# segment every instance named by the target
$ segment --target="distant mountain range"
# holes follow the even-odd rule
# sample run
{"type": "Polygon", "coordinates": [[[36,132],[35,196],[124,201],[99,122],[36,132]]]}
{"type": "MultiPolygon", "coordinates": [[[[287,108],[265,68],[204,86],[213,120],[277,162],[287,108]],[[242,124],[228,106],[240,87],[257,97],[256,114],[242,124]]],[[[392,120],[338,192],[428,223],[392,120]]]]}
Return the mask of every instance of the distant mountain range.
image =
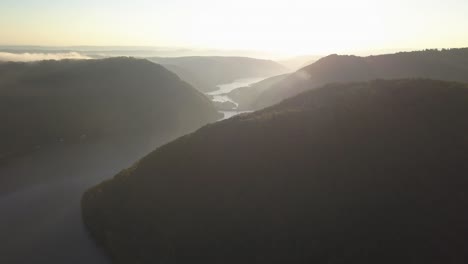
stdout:
{"type": "Polygon", "coordinates": [[[325,57],[310,65],[305,67],[276,83],[271,83],[269,88],[262,87],[262,92],[254,91],[249,91],[250,94],[259,96],[253,98],[250,96],[243,96],[247,101],[237,101],[241,108],[259,109],[273,105],[285,99],[296,95],[304,91],[322,86],[324,84],[336,82],[366,81],[378,79],[419,78],[425,78],[454,81],[468,82],[468,48],[460,49],[438,50],[429,50],[363,57],[338,55],[332,55],[325,57]]]}
{"type": "Polygon", "coordinates": [[[0,63],[0,122],[2,126],[0,133],[0,159],[13,154],[53,143],[74,142],[113,137],[139,137],[148,141],[148,146],[180,136],[210,122],[217,120],[219,115],[207,98],[177,76],[163,67],[146,60],[126,58],[111,58],[100,60],[79,60],[45,61],[30,63],[0,63]]]}
{"type": "Polygon", "coordinates": [[[229,83],[238,79],[244,78],[261,77],[267,77],[282,74],[291,71],[284,66],[276,62],[269,60],[263,60],[244,57],[218,57],[197,56],[193,57],[163,58],[148,58],[153,62],[161,64],[178,75],[184,80],[190,83],[201,92],[207,92],[215,90],[217,85],[222,84],[229,83]]]}
{"type": "MultiPolygon", "coordinates": [[[[104,58],[120,56],[130,56],[142,58],[157,57],[177,57],[200,56],[214,56],[237,57],[247,57],[263,59],[268,59],[277,58],[278,54],[271,52],[252,50],[199,49],[195,48],[171,47],[143,46],[74,46],[54,46],[14,45],[0,45],[0,52],[17,53],[63,53],[76,52],[85,56],[89,56],[95,58],[104,58]]],[[[295,61],[298,57],[290,58],[295,61]]]]}
{"type": "MultiPolygon", "coordinates": [[[[85,193],[82,202],[84,221],[91,234],[116,263],[372,263],[468,263],[467,245],[468,199],[466,193],[468,166],[466,161],[468,150],[468,88],[465,84],[417,79],[333,84],[308,91],[272,107],[207,126],[158,149],[112,179],[97,186],[85,193]]],[[[365,66],[368,59],[332,56],[304,71],[312,73],[318,66],[342,69],[361,77],[371,77],[365,66]],[[333,64],[338,60],[350,61],[349,65],[333,64]],[[362,67],[352,68],[357,63],[362,67]]],[[[397,77],[404,69],[396,70],[397,60],[388,75],[397,77]]],[[[428,62],[427,74],[446,67],[431,68],[428,62]]],[[[292,85],[291,91],[302,90],[292,85]]],[[[454,73],[451,78],[463,77],[454,73]]]]}

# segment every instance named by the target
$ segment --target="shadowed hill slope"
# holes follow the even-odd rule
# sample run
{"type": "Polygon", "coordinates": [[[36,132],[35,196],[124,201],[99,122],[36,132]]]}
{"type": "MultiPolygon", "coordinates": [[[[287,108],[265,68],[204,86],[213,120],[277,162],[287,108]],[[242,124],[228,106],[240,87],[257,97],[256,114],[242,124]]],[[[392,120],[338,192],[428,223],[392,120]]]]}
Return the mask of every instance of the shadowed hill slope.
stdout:
{"type": "Polygon", "coordinates": [[[209,100],[174,74],[161,66],[145,60],[126,58],[113,58],[104,60],[62,61],[45,61],[30,63],[0,63],[0,122],[2,126],[0,133],[0,158],[16,152],[59,141],[72,142],[87,139],[115,137],[142,137],[161,142],[182,135],[218,118],[217,114],[209,100]]]}
{"type": "Polygon", "coordinates": [[[339,82],[367,81],[377,79],[423,78],[453,81],[468,82],[468,47],[463,49],[437,50],[431,50],[411,52],[364,57],[351,56],[331,55],[321,59],[314,63],[292,74],[283,81],[272,86],[257,98],[254,109],[259,109],[276,104],[282,100],[296,95],[306,90],[318,87],[328,83],[339,82]]]}
{"type": "Polygon", "coordinates": [[[188,82],[201,92],[207,92],[216,90],[216,85],[229,83],[237,79],[257,77],[265,77],[277,75],[285,73],[289,71],[286,67],[274,61],[257,59],[244,57],[199,57],[196,56],[192,57],[164,58],[150,58],[151,61],[161,64],[178,74],[182,79],[188,82]]]}
{"type": "Polygon", "coordinates": [[[425,80],[397,80],[331,85],[302,94],[270,108],[207,126],[158,149],[112,179],[96,186],[84,194],[82,204],[84,221],[90,232],[116,263],[389,263],[464,263],[468,262],[467,197],[468,153],[468,88],[462,84],[425,80]]]}

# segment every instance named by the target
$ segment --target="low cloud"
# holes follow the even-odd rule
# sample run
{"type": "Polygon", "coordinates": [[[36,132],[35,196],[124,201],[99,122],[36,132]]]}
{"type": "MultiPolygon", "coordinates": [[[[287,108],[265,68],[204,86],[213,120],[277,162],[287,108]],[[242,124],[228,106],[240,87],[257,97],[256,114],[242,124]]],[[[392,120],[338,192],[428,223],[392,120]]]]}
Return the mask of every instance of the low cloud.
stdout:
{"type": "Polygon", "coordinates": [[[23,62],[27,62],[45,60],[52,60],[73,59],[90,59],[92,58],[81,54],[77,52],[57,53],[16,53],[0,52],[0,61],[8,61],[23,62]]]}

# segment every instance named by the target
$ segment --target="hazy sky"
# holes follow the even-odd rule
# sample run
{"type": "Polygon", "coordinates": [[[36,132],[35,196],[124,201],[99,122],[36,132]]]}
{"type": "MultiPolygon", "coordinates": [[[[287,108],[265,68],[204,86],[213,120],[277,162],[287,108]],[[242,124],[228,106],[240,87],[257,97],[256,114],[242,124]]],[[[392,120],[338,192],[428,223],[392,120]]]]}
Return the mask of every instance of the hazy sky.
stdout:
{"type": "Polygon", "coordinates": [[[117,45],[259,50],[292,54],[310,53],[317,54],[363,50],[442,48],[468,46],[468,0],[395,0],[389,1],[367,0],[324,0],[320,1],[308,0],[289,0],[285,1],[263,0],[135,0],[128,1],[109,0],[0,0],[0,45],[46,45],[51,46],[88,45],[117,45]]]}

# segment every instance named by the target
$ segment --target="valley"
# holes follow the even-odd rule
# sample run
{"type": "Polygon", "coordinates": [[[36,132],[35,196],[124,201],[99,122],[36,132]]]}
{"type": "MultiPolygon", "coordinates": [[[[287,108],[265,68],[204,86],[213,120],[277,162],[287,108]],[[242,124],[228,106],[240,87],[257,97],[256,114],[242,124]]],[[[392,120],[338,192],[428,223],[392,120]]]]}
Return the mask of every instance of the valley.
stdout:
{"type": "MultiPolygon", "coordinates": [[[[429,51],[387,55],[366,58],[331,55],[293,73],[286,73],[270,61],[240,60],[249,63],[266,65],[270,74],[255,77],[250,71],[235,79],[236,72],[210,78],[220,84],[207,86],[185,63],[195,69],[199,62],[218,65],[239,58],[179,58],[177,67],[157,65],[145,59],[121,58],[75,61],[42,61],[38,63],[0,63],[0,120],[6,126],[0,133],[0,234],[0,262],[12,264],[35,263],[107,264],[112,263],[133,263],[134,257],[145,263],[173,261],[215,263],[230,261],[246,262],[258,255],[269,263],[310,259],[319,262],[338,256],[342,259],[368,258],[374,264],[382,252],[391,258],[388,248],[398,248],[401,257],[410,243],[394,245],[392,234],[383,232],[390,243],[367,256],[360,255],[360,247],[371,247],[367,240],[360,240],[358,232],[364,232],[372,242],[372,234],[388,229],[397,234],[405,216],[410,215],[414,221],[422,221],[422,215],[408,212],[433,209],[441,213],[452,198],[454,206],[445,217],[434,216],[426,225],[434,230],[440,227],[460,234],[461,228],[455,214],[465,201],[452,196],[462,191],[463,179],[457,171],[465,171],[462,161],[466,143],[462,138],[467,126],[462,116],[466,115],[466,84],[425,79],[432,78],[466,82],[466,48],[447,51],[429,51]],[[350,229],[340,215],[354,210],[350,221],[376,222],[375,226],[356,225],[357,233],[350,229]],[[440,178],[437,165],[428,169],[419,164],[436,164],[444,161],[453,178],[440,178]],[[382,214],[397,221],[397,226],[387,225],[384,218],[365,219],[366,214],[382,214]],[[413,204],[405,188],[411,188],[424,199],[423,204],[413,204]],[[439,191],[444,193],[440,203],[426,207],[426,200],[439,191]],[[308,254],[311,232],[319,235],[314,254],[308,254]],[[385,213],[370,202],[376,196],[392,214],[385,213]],[[347,234],[342,244],[335,244],[335,229],[347,234]],[[377,63],[384,73],[369,69],[361,63],[377,63]],[[419,185],[419,175],[431,177],[425,188],[419,185]],[[397,65],[411,65],[412,71],[403,72],[397,65]],[[427,71],[419,71],[422,61],[426,61],[427,71]],[[372,80],[379,76],[388,76],[390,80],[372,80]],[[384,177],[385,186],[373,177],[384,177]],[[403,195],[397,199],[393,195],[396,190],[403,195]],[[393,171],[395,161],[402,170],[393,171]],[[319,230],[305,221],[317,223],[319,230]],[[449,186],[443,190],[436,183],[449,186]],[[336,253],[328,248],[340,247],[336,253]]],[[[434,246],[417,239],[425,231],[411,224],[415,230],[400,235],[429,248],[434,246]]],[[[460,236],[445,238],[454,247],[441,249],[461,259],[465,257],[457,246],[460,236]]],[[[420,260],[437,259],[429,251],[419,250],[420,260]]],[[[436,231],[429,231],[427,235],[444,236],[436,231]]]]}
{"type": "Polygon", "coordinates": [[[71,1],[0,0],[0,264],[468,264],[468,0],[427,1],[383,0],[287,1],[249,0],[71,1]]]}

